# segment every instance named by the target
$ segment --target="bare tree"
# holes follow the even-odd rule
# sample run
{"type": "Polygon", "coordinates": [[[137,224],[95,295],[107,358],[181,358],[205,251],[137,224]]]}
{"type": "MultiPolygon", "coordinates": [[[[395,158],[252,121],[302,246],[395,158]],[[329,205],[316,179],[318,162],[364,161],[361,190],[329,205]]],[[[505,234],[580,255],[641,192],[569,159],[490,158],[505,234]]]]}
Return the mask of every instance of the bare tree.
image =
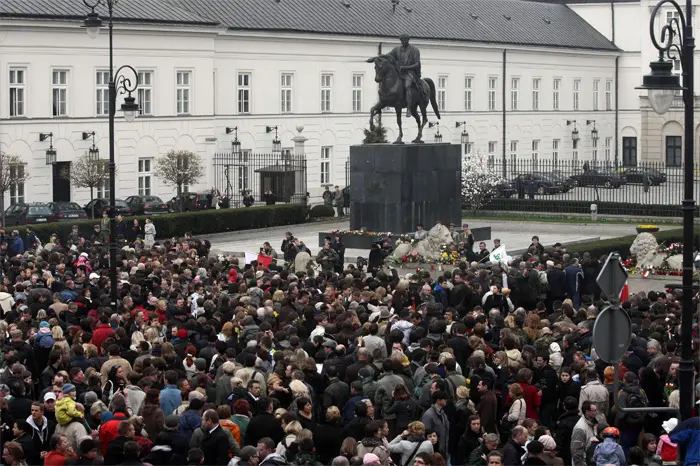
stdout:
{"type": "MultiPolygon", "coordinates": [[[[71,164],[71,168],[70,175],[72,183],[78,188],[90,188],[90,199],[93,200],[94,189],[100,188],[109,183],[109,165],[107,160],[98,159],[94,160],[90,159],[86,153],[71,164]]],[[[94,205],[93,207],[92,217],[94,218],[94,205]]]]}
{"type": "Polygon", "coordinates": [[[31,178],[26,169],[26,165],[19,156],[7,154],[4,152],[0,151],[0,209],[2,210],[0,217],[1,224],[4,225],[5,221],[5,193],[14,187],[17,189],[19,185],[24,183],[31,178]]]}
{"type": "Polygon", "coordinates": [[[155,170],[155,176],[167,184],[177,188],[177,196],[179,197],[182,211],[184,210],[184,201],[181,195],[183,185],[187,185],[196,184],[204,174],[204,167],[202,158],[199,154],[188,151],[176,151],[172,150],[156,159],[155,170]]]}

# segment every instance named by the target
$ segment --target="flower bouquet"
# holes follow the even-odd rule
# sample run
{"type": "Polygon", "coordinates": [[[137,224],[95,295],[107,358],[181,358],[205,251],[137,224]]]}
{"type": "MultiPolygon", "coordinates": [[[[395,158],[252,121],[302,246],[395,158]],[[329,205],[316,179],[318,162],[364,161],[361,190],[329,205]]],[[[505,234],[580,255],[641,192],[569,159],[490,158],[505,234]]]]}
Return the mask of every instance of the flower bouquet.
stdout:
{"type": "Polygon", "coordinates": [[[650,233],[657,232],[659,231],[659,227],[655,225],[648,224],[646,225],[638,225],[636,228],[637,234],[645,232],[650,233]]]}

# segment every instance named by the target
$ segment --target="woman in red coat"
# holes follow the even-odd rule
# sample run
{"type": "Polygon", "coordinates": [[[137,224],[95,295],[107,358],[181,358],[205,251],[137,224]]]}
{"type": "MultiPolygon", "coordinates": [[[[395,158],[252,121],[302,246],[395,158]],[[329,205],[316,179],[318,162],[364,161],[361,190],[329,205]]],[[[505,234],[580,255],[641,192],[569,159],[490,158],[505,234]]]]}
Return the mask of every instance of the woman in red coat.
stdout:
{"type": "MultiPolygon", "coordinates": [[[[523,388],[523,397],[526,403],[526,417],[533,419],[539,422],[538,412],[541,404],[541,394],[536,387],[531,384],[533,376],[533,374],[531,370],[527,368],[521,368],[517,374],[517,383],[523,388]]],[[[509,395],[506,401],[506,405],[510,405],[511,401],[509,395]]]]}

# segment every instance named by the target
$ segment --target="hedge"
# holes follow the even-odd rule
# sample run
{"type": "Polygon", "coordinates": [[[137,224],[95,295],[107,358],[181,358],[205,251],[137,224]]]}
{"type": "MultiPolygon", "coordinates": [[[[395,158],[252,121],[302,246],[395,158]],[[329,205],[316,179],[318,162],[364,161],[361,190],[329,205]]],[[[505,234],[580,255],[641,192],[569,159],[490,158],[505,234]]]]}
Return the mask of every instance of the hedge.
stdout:
{"type": "MultiPolygon", "coordinates": [[[[580,253],[589,252],[592,257],[598,257],[609,254],[611,252],[618,252],[624,258],[630,256],[630,248],[637,235],[634,234],[626,236],[601,240],[595,240],[583,242],[573,245],[567,247],[567,251],[572,253],[576,252],[580,253]]],[[[682,228],[677,228],[653,233],[659,244],[663,243],[682,242],[683,232],[682,228]]],[[[700,232],[695,231],[693,244],[697,244],[700,239],[700,232]]]]}
{"type": "MultiPolygon", "coordinates": [[[[198,235],[303,223],[306,221],[307,207],[300,204],[278,204],[280,205],[247,207],[231,209],[210,210],[169,214],[151,217],[156,228],[158,238],[166,238],[182,236],[187,232],[198,235]]],[[[56,233],[61,241],[65,242],[72,230],[72,225],[78,225],[80,234],[89,238],[93,233],[93,226],[101,222],[97,220],[93,220],[73,222],[60,222],[37,225],[32,225],[32,229],[42,241],[47,241],[51,233],[56,233]]],[[[145,215],[135,217],[125,217],[125,222],[130,225],[136,217],[142,226],[145,224],[145,215]]],[[[18,230],[23,236],[27,226],[7,227],[7,230],[18,230]]]]}
{"type": "MultiPolygon", "coordinates": [[[[495,198],[481,209],[488,210],[531,212],[566,213],[575,214],[590,214],[590,204],[597,204],[598,214],[605,215],[620,215],[654,217],[682,217],[681,204],[675,204],[671,205],[610,202],[578,201],[571,200],[537,199],[495,198]]],[[[696,206],[696,216],[700,215],[700,206],[696,206]]]]}
{"type": "Polygon", "coordinates": [[[334,217],[336,213],[333,207],[325,204],[319,204],[321,205],[316,205],[311,208],[309,214],[310,218],[323,218],[334,217]]]}

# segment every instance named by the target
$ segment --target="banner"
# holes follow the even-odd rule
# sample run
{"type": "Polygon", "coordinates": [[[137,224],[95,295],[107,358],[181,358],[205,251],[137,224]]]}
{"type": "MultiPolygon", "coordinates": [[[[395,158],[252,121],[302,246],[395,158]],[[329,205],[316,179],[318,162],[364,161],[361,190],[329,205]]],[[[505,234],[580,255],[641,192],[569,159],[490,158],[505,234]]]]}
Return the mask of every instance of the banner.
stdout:
{"type": "Polygon", "coordinates": [[[245,264],[249,264],[253,262],[258,260],[258,254],[251,253],[247,252],[245,252],[245,264]]]}
{"type": "Polygon", "coordinates": [[[268,268],[271,264],[273,260],[272,257],[267,256],[260,253],[257,257],[257,262],[262,265],[266,268],[268,268]]]}
{"type": "Polygon", "coordinates": [[[501,245],[493,251],[490,254],[489,258],[490,262],[495,263],[507,263],[512,258],[507,255],[505,245],[501,245]]]}

